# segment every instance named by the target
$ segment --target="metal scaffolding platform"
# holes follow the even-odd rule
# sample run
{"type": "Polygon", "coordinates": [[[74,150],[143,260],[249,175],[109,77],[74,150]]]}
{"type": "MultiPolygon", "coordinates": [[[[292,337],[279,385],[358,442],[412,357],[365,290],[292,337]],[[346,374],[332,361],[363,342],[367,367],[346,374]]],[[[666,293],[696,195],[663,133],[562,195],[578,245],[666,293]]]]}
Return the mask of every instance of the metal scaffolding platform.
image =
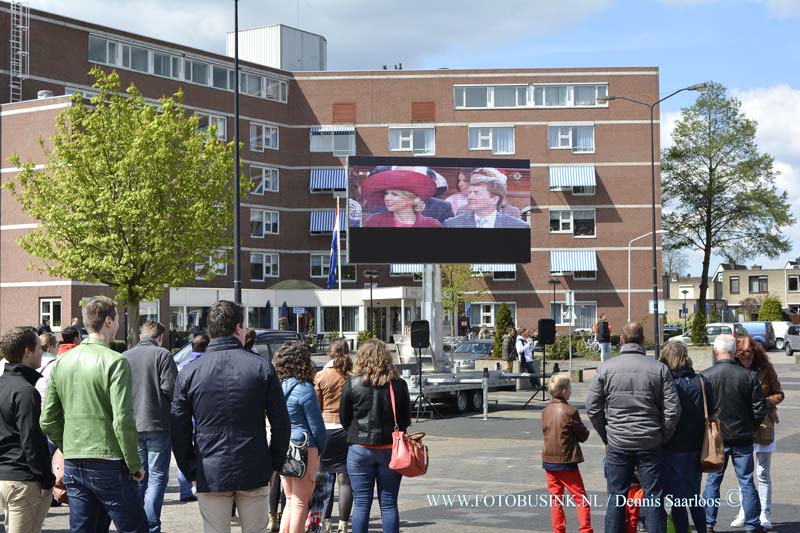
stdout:
{"type": "Polygon", "coordinates": [[[13,103],[22,100],[22,83],[29,75],[30,18],[29,6],[25,2],[17,0],[11,0],[10,50],[10,92],[9,101],[13,103]]]}

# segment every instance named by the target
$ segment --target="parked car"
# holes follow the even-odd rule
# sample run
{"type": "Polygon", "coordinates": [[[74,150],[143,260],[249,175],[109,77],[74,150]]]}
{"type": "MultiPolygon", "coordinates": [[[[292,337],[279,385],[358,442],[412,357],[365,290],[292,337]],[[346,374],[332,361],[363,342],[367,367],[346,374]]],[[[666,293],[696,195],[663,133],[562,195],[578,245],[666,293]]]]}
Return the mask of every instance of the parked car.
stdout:
{"type": "MultiPolygon", "coordinates": [[[[303,337],[298,333],[293,331],[279,330],[259,330],[256,330],[256,341],[255,348],[261,355],[272,361],[273,356],[286,341],[303,341],[303,337]]],[[[191,353],[191,341],[173,354],[176,365],[182,363],[191,353]]]]}
{"type": "Polygon", "coordinates": [[[673,337],[683,334],[683,328],[681,324],[665,324],[663,330],[663,334],[664,340],[668,340],[673,337]]]}
{"type": "MultiPolygon", "coordinates": [[[[717,336],[721,334],[729,334],[735,337],[748,334],[746,330],[741,323],[710,323],[706,325],[706,331],[708,343],[712,344],[717,336]]],[[[690,331],[686,331],[683,335],[678,335],[668,339],[668,342],[680,342],[688,345],[692,344],[690,331]]]]}
{"type": "Polygon", "coordinates": [[[773,327],[771,322],[759,321],[761,322],[743,322],[742,325],[747,331],[750,336],[762,344],[766,350],[770,350],[776,346],[776,338],[773,327]]]}
{"type": "Polygon", "coordinates": [[[465,369],[475,369],[475,360],[490,356],[495,342],[491,339],[477,339],[463,342],[455,347],[451,356],[451,365],[458,368],[465,369]]]}
{"type": "Polygon", "coordinates": [[[774,321],[770,324],[772,324],[775,336],[775,348],[778,350],[784,350],[785,346],[785,339],[788,328],[793,324],[787,321],[774,321]]]}
{"type": "Polygon", "coordinates": [[[800,325],[791,325],[787,330],[784,340],[784,349],[787,356],[792,356],[796,351],[800,352],[800,325]]]}

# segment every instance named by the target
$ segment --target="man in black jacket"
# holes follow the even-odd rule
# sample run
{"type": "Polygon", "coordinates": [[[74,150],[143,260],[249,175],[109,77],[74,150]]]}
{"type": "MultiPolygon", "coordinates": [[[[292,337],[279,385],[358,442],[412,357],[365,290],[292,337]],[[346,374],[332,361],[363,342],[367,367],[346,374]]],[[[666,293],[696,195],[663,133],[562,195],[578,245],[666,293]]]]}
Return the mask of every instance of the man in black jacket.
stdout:
{"type": "Polygon", "coordinates": [[[196,481],[197,494],[205,531],[229,531],[232,503],[236,503],[243,531],[263,530],[268,520],[268,486],[274,471],[279,470],[285,460],[290,438],[290,423],[281,387],[273,366],[264,357],[245,350],[243,346],[246,332],[242,307],[230,301],[219,301],[210,308],[208,316],[208,333],[211,339],[204,355],[182,369],[177,379],[172,407],[172,438],[174,452],[179,468],[189,481],[196,481]],[[270,421],[271,438],[268,445],[264,417],[270,421]],[[194,444],[192,437],[192,417],[196,422],[194,444]]]}
{"type": "Polygon", "coordinates": [[[31,328],[12,328],[3,336],[0,347],[7,363],[4,374],[0,378],[0,508],[5,515],[6,529],[9,533],[37,532],[41,529],[51,502],[52,489],[55,479],[51,471],[50,456],[46,438],[40,428],[41,398],[34,385],[42,377],[35,369],[41,365],[42,349],[35,331],[31,328]]]}
{"type": "MultiPolygon", "coordinates": [[[[713,343],[717,364],[702,373],[711,384],[717,416],[721,422],[725,456],[725,466],[721,472],[708,474],[703,497],[707,500],[720,498],[720,488],[728,459],[731,458],[739,483],[741,495],[741,502],[745,515],[745,527],[748,532],[764,531],[759,521],[760,503],[753,477],[754,468],[753,453],[753,434],[767,414],[768,406],[761,387],[756,378],[755,373],[746,370],[735,362],[736,342],[732,335],[718,335],[713,343]]],[[[718,506],[711,505],[706,508],[706,522],[710,532],[717,521],[718,506]]]]}
{"type": "Polygon", "coordinates": [[[170,426],[170,405],[172,400],[177,372],[177,367],[168,349],[161,347],[166,327],[159,322],[148,320],[140,327],[141,339],[136,346],[122,353],[129,363],[132,379],[134,412],[138,436],[138,449],[146,477],[139,482],[150,533],[159,533],[161,529],[160,515],[166,487],[168,482],[171,451],[170,426]]]}

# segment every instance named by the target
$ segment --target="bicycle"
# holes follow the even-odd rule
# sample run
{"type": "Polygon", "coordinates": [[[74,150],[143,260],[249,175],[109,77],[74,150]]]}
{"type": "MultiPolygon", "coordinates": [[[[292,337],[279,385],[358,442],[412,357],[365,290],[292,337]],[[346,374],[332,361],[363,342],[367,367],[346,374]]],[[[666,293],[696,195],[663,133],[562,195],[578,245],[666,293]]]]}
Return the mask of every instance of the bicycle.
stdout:
{"type": "Polygon", "coordinates": [[[580,337],[582,342],[587,350],[593,354],[601,354],[601,348],[600,344],[597,339],[597,335],[593,331],[584,329],[577,329],[575,333],[578,333],[580,337]]]}

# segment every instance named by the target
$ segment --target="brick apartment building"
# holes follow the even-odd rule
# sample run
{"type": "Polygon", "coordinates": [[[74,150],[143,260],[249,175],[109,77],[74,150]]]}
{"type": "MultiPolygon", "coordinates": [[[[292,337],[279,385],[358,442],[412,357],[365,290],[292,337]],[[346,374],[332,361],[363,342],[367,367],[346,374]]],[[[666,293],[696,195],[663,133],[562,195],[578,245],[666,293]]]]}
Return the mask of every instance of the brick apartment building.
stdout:
{"type": "MultiPolygon", "coordinates": [[[[250,326],[277,325],[280,314],[287,311],[289,325],[307,328],[312,317],[316,333],[338,329],[338,292],[325,289],[335,195],[344,191],[346,155],[407,155],[522,158],[531,160],[531,263],[516,265],[472,265],[489,291],[469,308],[470,326],[491,325],[500,302],[510,303],[518,325],[534,326],[537,319],[551,316],[552,276],[560,280],[555,296],[559,316],[566,289],[575,291],[577,327],[591,327],[600,312],[606,312],[613,326],[621,325],[629,314],[636,321],[648,314],[652,275],[649,237],[629,242],[650,231],[650,129],[648,109],[621,101],[599,104],[597,96],[622,95],[646,101],[659,99],[659,73],[656,67],[332,72],[291,72],[244,61],[241,65],[240,127],[245,171],[253,177],[254,190],[242,203],[243,297],[250,326]]],[[[16,175],[7,158],[15,153],[40,165],[45,161],[36,139],[53,135],[55,116],[69,105],[69,93],[91,94],[89,70],[95,65],[118,71],[125,86],[132,82],[150,99],[183,89],[187,109],[218,125],[224,140],[233,140],[233,58],[31,9],[29,28],[29,71],[14,102],[10,103],[11,5],[0,1],[0,150],[3,183],[16,175]],[[53,97],[36,99],[42,90],[52,91],[53,97]]],[[[0,195],[0,331],[17,324],[35,324],[47,316],[57,328],[79,314],[81,298],[109,292],[108,287],[52,278],[24,267],[31,261],[15,240],[35,226],[4,189],[0,195]]],[[[365,328],[371,293],[364,269],[378,269],[373,295],[383,338],[399,331],[420,312],[421,292],[416,265],[355,265],[344,267],[344,328],[349,336],[365,328]]],[[[216,279],[170,289],[159,301],[142,303],[142,313],[182,330],[203,322],[205,310],[220,297],[232,299],[233,269],[221,264],[216,279]]]]}

